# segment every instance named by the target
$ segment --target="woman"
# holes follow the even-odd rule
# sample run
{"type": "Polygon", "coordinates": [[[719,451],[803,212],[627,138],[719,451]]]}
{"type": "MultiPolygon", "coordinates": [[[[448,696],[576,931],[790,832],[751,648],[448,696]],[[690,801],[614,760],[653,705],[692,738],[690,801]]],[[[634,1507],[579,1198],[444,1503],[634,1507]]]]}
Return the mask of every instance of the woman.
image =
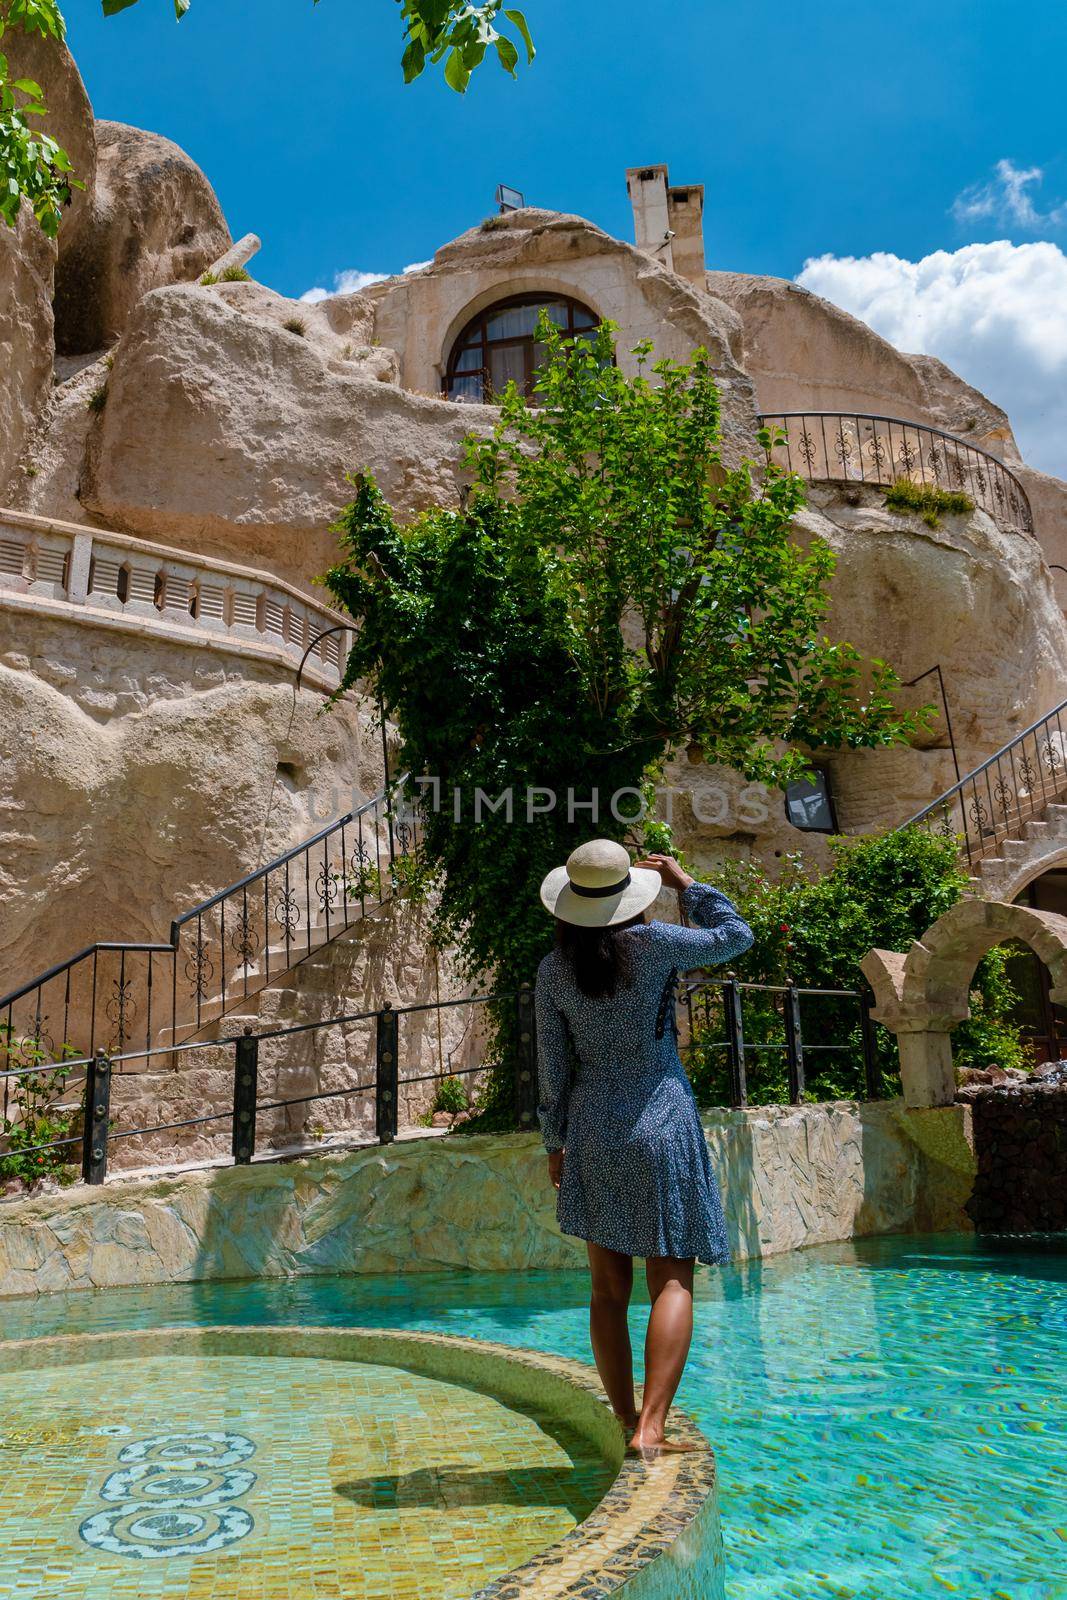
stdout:
{"type": "Polygon", "coordinates": [[[750,947],[753,934],[723,893],[695,882],[670,856],[652,855],[632,868],[625,848],[609,840],[594,840],[576,849],[541,885],[541,901],[557,920],[557,945],[538,968],[536,987],[541,1128],[562,1231],[586,1240],[592,1280],[590,1333],[596,1364],[609,1399],[634,1448],[648,1458],[675,1447],[665,1437],[666,1419],[685,1365],[692,1336],[694,1260],[713,1264],[730,1259],[723,1213],[693,1095],[677,1052],[673,994],[678,972],[728,961],[750,947]],[[641,1411],[636,1406],[627,1318],[635,1256],[644,1258],[651,1305],[645,1348],[645,1379],[641,1411]],[[693,928],[646,920],[646,913],[663,886],[677,888],[693,928]]]}

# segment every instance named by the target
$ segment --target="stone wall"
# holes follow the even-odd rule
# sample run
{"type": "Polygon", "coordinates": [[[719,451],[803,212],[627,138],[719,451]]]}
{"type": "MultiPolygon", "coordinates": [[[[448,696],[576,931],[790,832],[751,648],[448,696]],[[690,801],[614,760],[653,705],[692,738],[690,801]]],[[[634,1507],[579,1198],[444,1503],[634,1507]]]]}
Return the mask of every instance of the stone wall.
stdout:
{"type": "MultiPolygon", "coordinates": [[[[539,1140],[533,1135],[475,1136],[449,1135],[288,1162],[111,1182],[99,1190],[79,1189],[0,1203],[0,1295],[31,1294],[59,1289],[333,1272],[560,1269],[581,1267],[585,1256],[580,1244],[559,1235],[539,1140]]],[[[732,1249],[738,1260],[871,1234],[967,1228],[964,1208],[974,1179],[966,1107],[907,1113],[898,1102],[723,1111],[705,1119],[709,1146],[722,1180],[732,1249]]]]}
{"type": "Polygon", "coordinates": [[[967,1210],[977,1230],[985,1232],[1062,1232],[1067,1226],[1067,1088],[1035,1085],[974,1090],[971,1102],[977,1175],[967,1210]]]}

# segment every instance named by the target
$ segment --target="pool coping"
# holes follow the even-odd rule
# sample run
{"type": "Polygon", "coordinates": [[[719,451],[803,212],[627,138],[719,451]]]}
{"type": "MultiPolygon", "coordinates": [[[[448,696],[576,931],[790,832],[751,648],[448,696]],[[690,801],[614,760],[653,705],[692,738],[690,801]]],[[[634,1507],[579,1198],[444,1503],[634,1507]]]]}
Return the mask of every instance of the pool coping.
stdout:
{"type": "Polygon", "coordinates": [[[716,1493],[716,1462],[708,1441],[685,1412],[671,1411],[671,1435],[694,1448],[647,1463],[625,1453],[622,1431],[607,1404],[594,1369],[569,1358],[453,1335],[367,1327],[333,1328],[278,1326],[187,1327],[120,1330],[8,1341],[0,1346],[4,1372],[151,1356],[212,1354],[358,1361],[396,1367],[490,1395],[506,1405],[554,1414],[584,1436],[618,1472],[612,1484],[591,1514],[558,1541],[470,1594],[466,1600],[596,1600],[619,1593],[689,1532],[716,1493]]]}

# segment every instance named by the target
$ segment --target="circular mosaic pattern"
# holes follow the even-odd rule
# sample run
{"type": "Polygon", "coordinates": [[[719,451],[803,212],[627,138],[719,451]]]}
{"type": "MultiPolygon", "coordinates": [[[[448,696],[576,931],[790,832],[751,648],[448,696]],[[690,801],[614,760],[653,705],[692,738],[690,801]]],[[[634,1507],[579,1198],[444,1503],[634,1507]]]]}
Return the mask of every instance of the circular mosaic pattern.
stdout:
{"type": "Polygon", "coordinates": [[[162,1434],[130,1442],[119,1453],[120,1468],[107,1476],[100,1490],[101,1498],[115,1506],[83,1520],[78,1533],[87,1544],[117,1555],[157,1560],[211,1553],[246,1537],[255,1527],[251,1513],[231,1503],[248,1493],[256,1483],[255,1472],[235,1465],[253,1455],[256,1446],[243,1435],[219,1431],[162,1434]]]}

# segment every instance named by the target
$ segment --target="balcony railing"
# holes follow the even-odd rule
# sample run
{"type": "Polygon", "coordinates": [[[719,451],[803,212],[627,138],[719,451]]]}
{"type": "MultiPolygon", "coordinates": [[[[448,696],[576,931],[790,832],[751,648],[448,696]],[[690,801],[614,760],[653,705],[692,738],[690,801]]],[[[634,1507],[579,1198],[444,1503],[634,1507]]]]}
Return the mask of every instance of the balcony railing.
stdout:
{"type": "Polygon", "coordinates": [[[934,427],[884,416],[822,412],[788,412],[762,415],[759,423],[782,436],[771,452],[774,462],[811,482],[838,482],[889,487],[900,479],[967,494],[1002,530],[1033,535],[1033,518],[1024,486],[1002,462],[980,447],[934,427]]]}
{"type": "Polygon", "coordinates": [[[0,594],[66,604],[87,620],[106,625],[121,618],[132,619],[222,648],[266,647],[297,665],[311,646],[304,674],[330,689],[339,684],[352,640],[352,620],[317,603],[272,575],[119,534],[0,509],[0,594]]]}

